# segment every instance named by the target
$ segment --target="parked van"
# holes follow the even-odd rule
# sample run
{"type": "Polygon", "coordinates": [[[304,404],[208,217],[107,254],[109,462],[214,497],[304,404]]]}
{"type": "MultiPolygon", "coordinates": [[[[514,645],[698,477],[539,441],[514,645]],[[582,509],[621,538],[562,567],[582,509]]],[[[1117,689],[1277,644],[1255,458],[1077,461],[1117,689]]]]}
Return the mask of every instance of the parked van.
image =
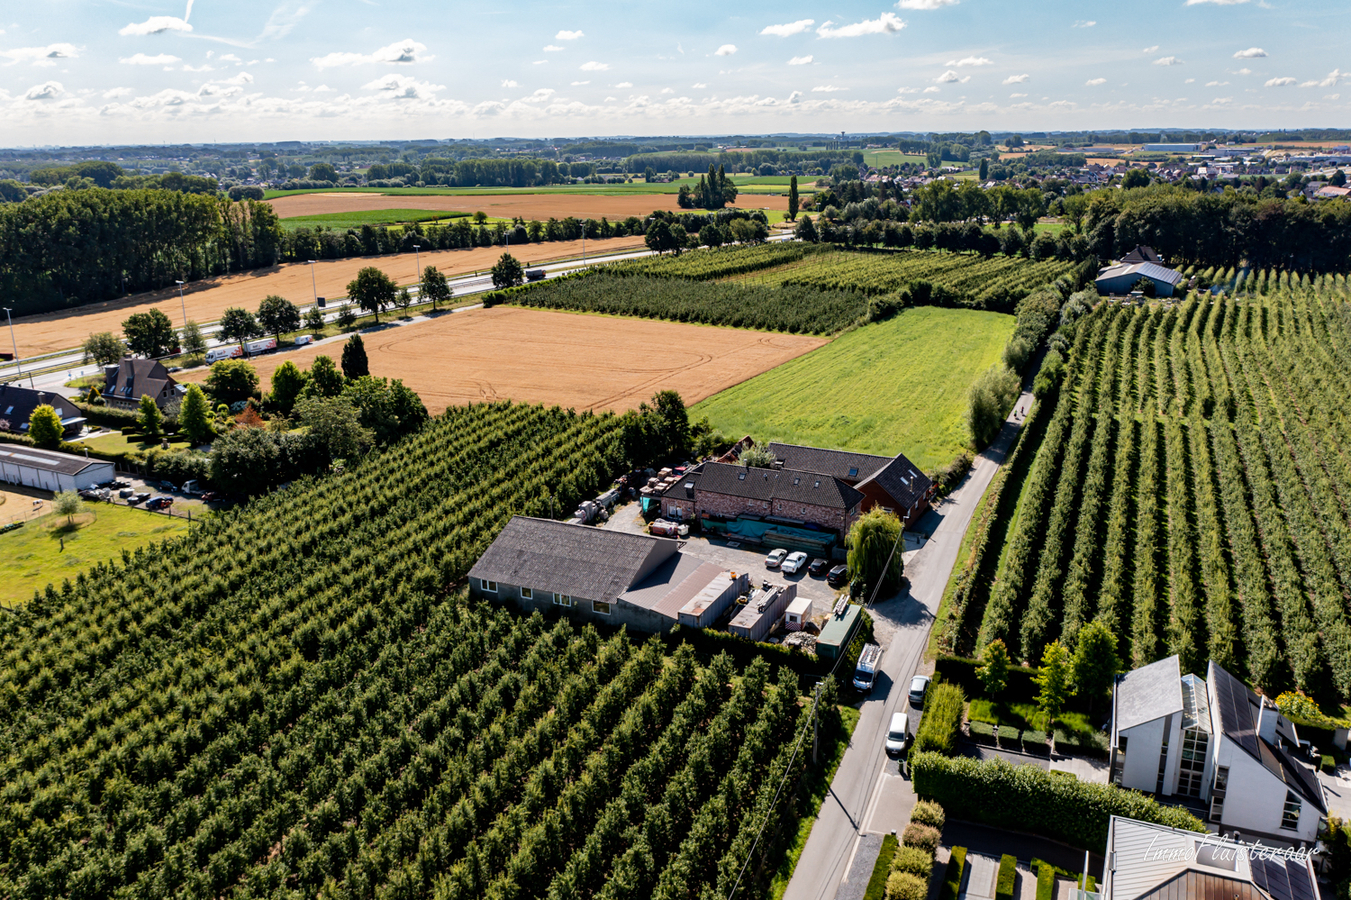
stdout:
{"type": "Polygon", "coordinates": [[[900,754],[904,751],[909,741],[908,726],[908,715],[904,713],[893,713],[885,742],[885,749],[888,754],[900,754]]]}
{"type": "Polygon", "coordinates": [[[859,691],[870,692],[874,687],[877,673],[880,668],[882,656],[882,648],[876,644],[866,644],[860,654],[856,667],[852,684],[859,691]]]}

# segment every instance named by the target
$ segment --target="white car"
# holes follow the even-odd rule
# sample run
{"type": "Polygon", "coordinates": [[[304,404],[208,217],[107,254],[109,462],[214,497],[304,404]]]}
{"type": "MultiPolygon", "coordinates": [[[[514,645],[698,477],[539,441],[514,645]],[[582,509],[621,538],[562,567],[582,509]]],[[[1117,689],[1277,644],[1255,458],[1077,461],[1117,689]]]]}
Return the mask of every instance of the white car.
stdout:
{"type": "Polygon", "coordinates": [[[885,741],[885,749],[888,754],[899,754],[904,751],[909,741],[908,726],[908,715],[904,713],[894,713],[891,718],[890,724],[885,741]]]}
{"type": "Polygon", "coordinates": [[[786,549],[779,548],[771,551],[766,558],[765,563],[766,567],[772,569],[778,568],[783,562],[788,553],[786,549]]]}
{"type": "Polygon", "coordinates": [[[807,554],[801,551],[797,551],[790,554],[781,562],[781,571],[790,574],[794,574],[807,564],[808,558],[807,554]]]}
{"type": "Polygon", "coordinates": [[[912,679],[908,699],[910,704],[917,708],[923,708],[927,692],[930,682],[930,678],[922,675],[915,675],[912,679]]]}

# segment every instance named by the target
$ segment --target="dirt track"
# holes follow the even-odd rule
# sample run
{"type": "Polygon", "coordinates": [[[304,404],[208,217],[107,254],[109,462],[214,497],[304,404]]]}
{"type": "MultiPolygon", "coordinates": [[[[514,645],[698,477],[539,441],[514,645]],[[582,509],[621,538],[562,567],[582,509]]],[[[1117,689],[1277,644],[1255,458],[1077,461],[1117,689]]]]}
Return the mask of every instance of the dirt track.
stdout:
{"type": "MultiPolygon", "coordinates": [[[[547,221],[551,217],[608,218],[611,222],[633,216],[644,217],[656,210],[678,211],[676,194],[649,194],[611,195],[522,193],[518,194],[452,195],[407,196],[364,193],[329,193],[294,195],[269,201],[281,218],[391,209],[416,209],[472,212],[481,211],[490,216],[506,218],[519,216],[527,220],[547,221]]],[[[748,209],[787,209],[787,196],[743,195],[736,205],[748,209]]]]}
{"type": "MultiPolygon", "coordinates": [[[[502,399],[586,409],[631,410],[660,390],[674,388],[691,404],[827,343],[821,338],[646,320],[502,307],[445,314],[431,322],[385,328],[362,334],[373,376],[399,378],[419,394],[433,415],[452,405],[502,399]]],[[[265,356],[255,360],[263,389],[269,389],[271,373],[288,359],[305,369],[321,353],[339,360],[342,346],[336,343],[265,356]]],[[[204,380],[209,371],[203,368],[180,374],[182,380],[204,380]]]]}
{"type": "MultiPolygon", "coordinates": [[[[130,314],[158,307],[167,314],[177,328],[182,326],[182,315],[177,289],[136,295],[122,300],[90,305],[71,310],[15,319],[14,332],[22,358],[78,347],[89,334],[106,331],[121,334],[121,324],[130,314]]],[[[276,293],[297,304],[311,304],[314,296],[309,264],[297,263],[204,280],[186,286],[185,297],[188,318],[201,323],[217,321],[226,307],[240,306],[254,311],[265,296],[276,293]]],[[[316,262],[313,274],[318,296],[334,298],[346,295],[346,286],[364,266],[378,266],[401,284],[414,284],[417,279],[418,256],[413,253],[316,262]]],[[[504,252],[500,246],[474,249],[424,252],[420,255],[421,266],[435,265],[449,277],[488,269],[504,252]]],[[[542,243],[510,247],[512,255],[527,264],[580,255],[583,244],[579,241],[542,243]]],[[[644,246],[642,235],[603,241],[587,240],[587,254],[607,252],[644,246]]]]}

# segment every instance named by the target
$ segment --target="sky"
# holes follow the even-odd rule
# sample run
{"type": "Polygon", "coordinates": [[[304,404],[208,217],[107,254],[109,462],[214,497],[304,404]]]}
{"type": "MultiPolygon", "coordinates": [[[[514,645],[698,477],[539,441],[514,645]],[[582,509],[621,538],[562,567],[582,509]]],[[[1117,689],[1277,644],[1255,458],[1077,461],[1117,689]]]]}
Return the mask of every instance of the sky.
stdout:
{"type": "Polygon", "coordinates": [[[1141,0],[1109,3],[1062,0],[796,0],[775,4],[592,2],[583,4],[516,2],[436,4],[365,0],[39,0],[0,10],[0,146],[259,141],[928,131],[1351,127],[1351,54],[1345,0],[1141,0]]]}

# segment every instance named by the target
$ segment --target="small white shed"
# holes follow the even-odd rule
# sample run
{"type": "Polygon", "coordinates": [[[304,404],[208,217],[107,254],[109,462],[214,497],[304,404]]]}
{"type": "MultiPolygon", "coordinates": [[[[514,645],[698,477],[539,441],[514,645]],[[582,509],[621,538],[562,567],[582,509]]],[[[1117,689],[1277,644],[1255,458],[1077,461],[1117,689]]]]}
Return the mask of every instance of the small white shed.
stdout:
{"type": "Polygon", "coordinates": [[[813,603],[810,597],[799,595],[788,607],[785,616],[785,628],[789,631],[800,631],[813,614],[813,603]]]}

